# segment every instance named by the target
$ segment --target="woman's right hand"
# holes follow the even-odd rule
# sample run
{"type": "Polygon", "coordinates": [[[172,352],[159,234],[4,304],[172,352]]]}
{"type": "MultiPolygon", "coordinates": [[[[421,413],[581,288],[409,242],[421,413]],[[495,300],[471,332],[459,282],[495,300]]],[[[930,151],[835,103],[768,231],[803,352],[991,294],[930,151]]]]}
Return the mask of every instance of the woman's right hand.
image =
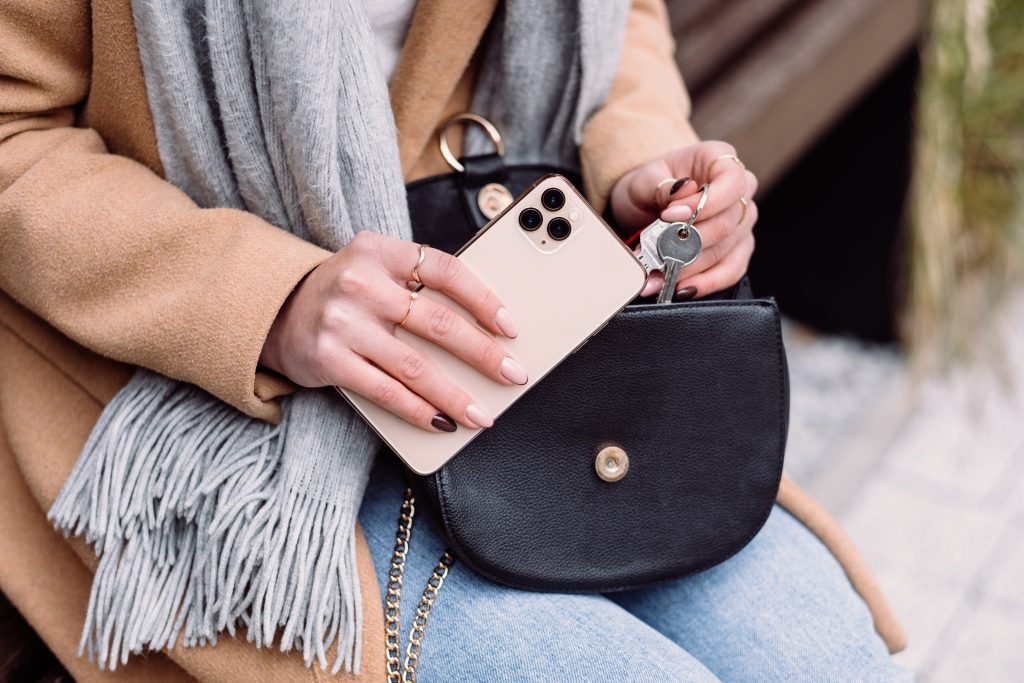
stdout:
{"type": "MultiPolygon", "coordinates": [[[[354,391],[407,421],[428,431],[455,431],[456,423],[472,428],[493,426],[493,418],[425,356],[394,336],[395,326],[409,314],[405,329],[444,348],[496,382],[507,385],[527,383],[527,375],[521,364],[488,334],[449,307],[424,296],[417,299],[410,313],[410,291],[407,287],[420,256],[419,245],[366,231],[358,233],[347,245],[311,272],[290,295],[273,323],[259,361],[304,387],[338,386],[354,391]]],[[[498,297],[455,257],[428,247],[418,272],[425,287],[441,291],[472,314],[488,331],[511,338],[517,334],[514,322],[498,297]]]]}

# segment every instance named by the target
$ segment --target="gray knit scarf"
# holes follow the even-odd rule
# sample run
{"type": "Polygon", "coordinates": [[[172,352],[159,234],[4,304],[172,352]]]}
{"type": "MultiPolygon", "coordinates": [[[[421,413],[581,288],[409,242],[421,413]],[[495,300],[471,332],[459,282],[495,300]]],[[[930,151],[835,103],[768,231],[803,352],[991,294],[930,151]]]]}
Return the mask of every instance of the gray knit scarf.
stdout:
{"type": "MultiPolygon", "coordinates": [[[[276,426],[253,419],[197,388],[142,369],[105,409],[49,515],[57,529],[84,536],[100,556],[79,649],[110,670],[142,650],[215,643],[221,633],[242,634],[255,645],[302,651],[307,667],[316,659],[325,668],[333,645],[335,670],[359,671],[362,621],[353,527],[379,442],[357,415],[331,391],[304,390],[282,400],[283,420],[276,426]]],[[[405,239],[412,237],[387,86],[376,56],[373,34],[361,0],[133,0],[132,7],[161,160],[168,180],[204,207],[229,207],[254,213],[276,226],[333,251],[342,248],[359,230],[373,230],[405,239]]],[[[489,28],[472,110],[495,121],[506,137],[508,161],[575,165],[581,127],[606,96],[619,60],[628,0],[506,0],[489,28]]]]}

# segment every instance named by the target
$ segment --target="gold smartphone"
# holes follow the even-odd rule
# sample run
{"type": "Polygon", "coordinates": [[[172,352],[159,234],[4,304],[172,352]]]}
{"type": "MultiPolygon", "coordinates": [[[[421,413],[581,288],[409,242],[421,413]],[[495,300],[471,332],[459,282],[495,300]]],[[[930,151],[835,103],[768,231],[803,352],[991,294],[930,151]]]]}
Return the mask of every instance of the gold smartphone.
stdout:
{"type": "MultiPolygon", "coordinates": [[[[516,322],[519,334],[515,339],[497,338],[521,363],[529,375],[528,384],[507,386],[495,382],[440,347],[399,327],[394,335],[424,354],[496,418],[585,342],[641,292],[646,280],[646,271],[633,254],[564,176],[551,174],[540,179],[460,250],[456,256],[499,296],[516,322]]],[[[401,419],[354,392],[342,389],[343,394],[411,470],[424,475],[438,470],[481,432],[462,426],[452,433],[430,433],[401,419]]],[[[419,294],[436,299],[472,321],[469,313],[442,293],[423,288],[419,294]]]]}

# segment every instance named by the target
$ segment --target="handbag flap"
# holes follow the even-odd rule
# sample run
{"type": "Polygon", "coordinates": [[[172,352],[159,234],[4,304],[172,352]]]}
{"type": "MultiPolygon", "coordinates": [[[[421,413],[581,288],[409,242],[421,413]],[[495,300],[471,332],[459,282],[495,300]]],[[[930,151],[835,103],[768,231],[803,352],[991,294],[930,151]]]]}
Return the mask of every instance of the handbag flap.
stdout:
{"type": "Polygon", "coordinates": [[[530,590],[602,592],[632,588],[701,571],[730,557],[751,540],[770,514],[781,476],[788,424],[788,376],[777,307],[772,299],[631,305],[498,419],[497,423],[434,475],[414,479],[419,495],[428,499],[455,552],[476,571],[500,583],[530,590]],[[628,471],[612,483],[597,476],[596,455],[608,446],[619,446],[628,456],[628,471]]]}

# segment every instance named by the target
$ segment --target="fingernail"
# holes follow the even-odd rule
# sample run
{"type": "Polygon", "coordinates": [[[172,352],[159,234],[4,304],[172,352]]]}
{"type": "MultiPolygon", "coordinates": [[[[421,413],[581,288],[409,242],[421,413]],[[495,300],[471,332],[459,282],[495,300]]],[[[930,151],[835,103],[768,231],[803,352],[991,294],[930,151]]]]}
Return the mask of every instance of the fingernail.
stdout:
{"type": "Polygon", "coordinates": [[[661,215],[662,219],[668,222],[687,222],[692,215],[692,211],[689,206],[682,204],[677,204],[669,207],[664,210],[661,215]]]}
{"type": "Polygon", "coordinates": [[[686,177],[678,180],[671,186],[669,194],[670,196],[673,195],[689,182],[690,182],[692,178],[686,177]]]}
{"type": "Polygon", "coordinates": [[[509,381],[519,385],[525,384],[528,380],[528,376],[524,368],[515,360],[511,357],[507,357],[501,361],[499,370],[501,375],[509,381]]]}
{"type": "Polygon", "coordinates": [[[513,338],[517,337],[518,332],[515,324],[506,308],[500,308],[495,317],[495,323],[504,335],[509,338],[513,338]]]}
{"type": "Polygon", "coordinates": [[[488,428],[492,427],[494,423],[493,418],[489,415],[479,406],[475,404],[472,404],[466,408],[466,416],[470,421],[483,428],[488,428]]]}
{"type": "Polygon", "coordinates": [[[694,298],[697,292],[697,288],[693,286],[687,286],[677,291],[675,298],[678,301],[686,301],[690,300],[694,298]]]}
{"type": "Polygon", "coordinates": [[[457,431],[457,425],[452,419],[441,413],[439,413],[433,417],[431,421],[431,425],[438,430],[449,433],[457,431]]]}

